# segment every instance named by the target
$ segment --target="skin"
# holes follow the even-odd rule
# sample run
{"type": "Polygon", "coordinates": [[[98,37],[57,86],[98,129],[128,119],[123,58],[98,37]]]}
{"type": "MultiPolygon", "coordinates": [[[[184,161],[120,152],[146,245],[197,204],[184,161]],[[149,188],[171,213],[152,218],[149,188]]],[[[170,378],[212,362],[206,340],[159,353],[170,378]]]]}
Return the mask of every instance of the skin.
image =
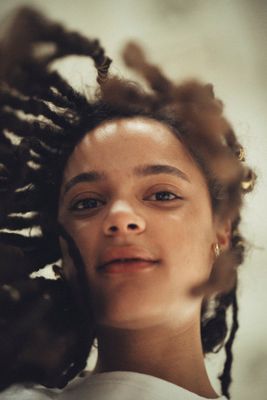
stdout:
{"type": "MultiPolygon", "coordinates": [[[[76,147],[67,163],[62,184],[59,207],[59,220],[74,239],[84,261],[97,328],[98,350],[98,360],[95,372],[122,370],[144,373],[164,379],[204,397],[211,398],[219,397],[211,386],[205,367],[200,334],[200,311],[204,294],[192,295],[193,289],[202,286],[209,279],[214,261],[214,244],[219,242],[222,248],[227,244],[227,224],[219,223],[212,212],[210,196],[204,176],[186,149],[166,125],[151,119],[137,117],[105,122],[86,135],[76,147]],[[158,261],[154,268],[131,274],[100,274],[96,268],[107,248],[140,247],[158,261]],[[142,176],[135,173],[135,169],[145,165],[168,165],[181,170],[180,176],[164,172],[142,176]],[[91,170],[105,173],[106,178],[96,182],[81,181],[70,187],[69,183],[75,176],[91,170]]],[[[65,275],[67,279],[75,281],[75,270],[62,242],[65,275]]]]}

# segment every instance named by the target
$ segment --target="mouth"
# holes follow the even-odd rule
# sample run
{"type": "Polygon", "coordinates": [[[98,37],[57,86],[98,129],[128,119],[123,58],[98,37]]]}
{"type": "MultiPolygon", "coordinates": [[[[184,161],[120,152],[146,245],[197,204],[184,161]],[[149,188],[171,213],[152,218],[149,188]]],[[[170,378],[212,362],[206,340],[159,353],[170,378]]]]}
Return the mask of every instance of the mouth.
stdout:
{"type": "Polygon", "coordinates": [[[97,269],[98,272],[110,273],[114,273],[137,272],[144,271],[148,269],[154,268],[159,261],[151,251],[145,248],[137,246],[124,246],[116,247],[112,246],[105,249],[104,250],[99,259],[99,263],[97,269]]]}
{"type": "Polygon", "coordinates": [[[145,259],[133,257],[134,258],[117,258],[110,261],[99,266],[98,269],[99,272],[108,273],[129,273],[145,271],[145,270],[153,268],[158,264],[158,260],[145,259]]]}

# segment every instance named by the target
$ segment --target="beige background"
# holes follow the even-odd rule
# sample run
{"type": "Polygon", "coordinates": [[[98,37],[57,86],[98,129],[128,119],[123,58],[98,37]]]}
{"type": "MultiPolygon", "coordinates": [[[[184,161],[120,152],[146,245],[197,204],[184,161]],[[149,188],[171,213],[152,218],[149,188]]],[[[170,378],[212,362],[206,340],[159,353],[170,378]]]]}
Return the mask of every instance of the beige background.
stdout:
{"type": "MultiPolygon", "coordinates": [[[[91,37],[100,38],[108,53],[114,60],[113,71],[124,76],[133,77],[122,65],[119,54],[122,45],[129,39],[138,39],[143,43],[151,59],[163,67],[167,75],[178,81],[190,77],[196,77],[214,84],[217,95],[223,99],[226,109],[226,113],[247,149],[247,159],[258,173],[258,184],[254,193],[247,196],[243,217],[243,230],[251,244],[246,263],[240,269],[240,279],[239,294],[240,312],[239,316],[240,326],[234,347],[234,358],[232,396],[233,400],[267,399],[267,257],[265,240],[267,207],[266,203],[267,179],[267,111],[267,52],[266,48],[267,26],[267,0],[261,0],[99,0],[93,1],[87,0],[33,0],[27,2],[39,7],[50,16],[65,23],[68,27],[79,31],[91,37]]],[[[81,62],[78,71],[76,60],[70,59],[62,68],[67,77],[73,79],[77,85],[91,85],[87,78],[88,61],[81,62]]],[[[218,387],[216,377],[222,365],[224,353],[207,357],[208,369],[216,387],[218,387]]],[[[22,0],[0,0],[0,15],[2,19],[14,6],[24,4],[22,0]]]]}

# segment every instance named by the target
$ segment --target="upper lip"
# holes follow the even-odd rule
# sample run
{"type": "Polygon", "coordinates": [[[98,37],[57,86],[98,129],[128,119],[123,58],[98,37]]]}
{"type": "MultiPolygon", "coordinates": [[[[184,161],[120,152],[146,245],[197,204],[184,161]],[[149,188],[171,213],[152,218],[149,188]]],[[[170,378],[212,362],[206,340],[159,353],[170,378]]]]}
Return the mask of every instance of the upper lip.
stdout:
{"type": "Polygon", "coordinates": [[[131,247],[127,246],[129,247],[115,247],[106,249],[103,253],[98,264],[98,269],[102,268],[109,264],[113,262],[118,261],[133,259],[137,259],[141,261],[155,262],[160,261],[154,257],[149,251],[143,248],[133,247],[131,247]]]}

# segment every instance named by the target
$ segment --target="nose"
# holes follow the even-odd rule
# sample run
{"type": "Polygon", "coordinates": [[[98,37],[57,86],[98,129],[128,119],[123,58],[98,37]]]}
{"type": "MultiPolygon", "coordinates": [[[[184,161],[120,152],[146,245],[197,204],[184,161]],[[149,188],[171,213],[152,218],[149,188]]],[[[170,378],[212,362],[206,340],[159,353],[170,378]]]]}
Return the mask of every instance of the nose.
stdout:
{"type": "Polygon", "coordinates": [[[136,213],[130,205],[122,201],[118,201],[113,204],[104,222],[103,226],[104,234],[108,236],[115,236],[131,234],[139,234],[144,231],[146,226],[145,221],[141,216],[136,213]]]}

